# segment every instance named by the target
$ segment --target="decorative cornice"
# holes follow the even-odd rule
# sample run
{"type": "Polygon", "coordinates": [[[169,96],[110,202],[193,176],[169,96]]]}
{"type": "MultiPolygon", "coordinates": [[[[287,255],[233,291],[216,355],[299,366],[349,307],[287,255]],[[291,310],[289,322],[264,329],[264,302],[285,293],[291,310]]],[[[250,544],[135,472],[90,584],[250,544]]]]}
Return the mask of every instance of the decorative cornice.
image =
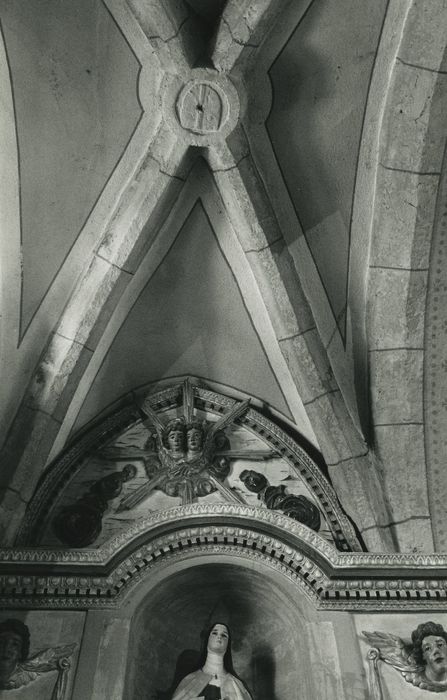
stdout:
{"type": "Polygon", "coordinates": [[[206,504],[180,507],[156,513],[97,550],[70,550],[12,549],[0,550],[0,606],[7,608],[98,608],[120,607],[126,597],[153,574],[176,563],[211,555],[217,561],[245,562],[263,569],[266,575],[272,570],[283,576],[318,609],[369,611],[378,610],[441,610],[447,606],[447,555],[433,555],[344,553],[338,551],[312,530],[275,512],[234,504],[206,504]]]}

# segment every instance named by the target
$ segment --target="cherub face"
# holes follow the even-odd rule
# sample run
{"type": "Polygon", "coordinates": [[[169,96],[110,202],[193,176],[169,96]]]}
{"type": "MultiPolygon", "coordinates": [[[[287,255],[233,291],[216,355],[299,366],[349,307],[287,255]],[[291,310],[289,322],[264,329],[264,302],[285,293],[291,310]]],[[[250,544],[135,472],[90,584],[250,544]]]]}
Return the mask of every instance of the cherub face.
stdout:
{"type": "Polygon", "coordinates": [[[208,644],[207,646],[208,650],[219,654],[223,656],[227,649],[229,640],[229,636],[228,631],[225,625],[217,623],[212,627],[208,640],[208,644]]]}
{"type": "Polygon", "coordinates": [[[5,631],[0,633],[0,683],[8,679],[13,672],[22,654],[22,640],[21,636],[11,631],[5,631]]]}
{"type": "Polygon", "coordinates": [[[182,430],[178,428],[174,428],[169,431],[167,438],[167,442],[170,449],[177,452],[182,450],[183,448],[184,435],[182,430]]]}
{"type": "Polygon", "coordinates": [[[194,452],[198,452],[202,449],[203,441],[202,431],[197,427],[190,427],[187,432],[187,444],[188,450],[194,452]]]}
{"type": "Polygon", "coordinates": [[[429,680],[440,681],[447,680],[447,641],[442,637],[433,635],[429,635],[422,640],[422,656],[426,663],[426,669],[425,674],[429,680]]]}

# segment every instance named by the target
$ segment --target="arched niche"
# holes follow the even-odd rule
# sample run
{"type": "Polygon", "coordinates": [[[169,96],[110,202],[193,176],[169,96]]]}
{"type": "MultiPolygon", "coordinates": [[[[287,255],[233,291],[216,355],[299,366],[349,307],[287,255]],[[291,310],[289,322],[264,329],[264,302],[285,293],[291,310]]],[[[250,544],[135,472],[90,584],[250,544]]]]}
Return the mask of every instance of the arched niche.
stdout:
{"type": "MultiPolygon", "coordinates": [[[[225,619],[231,628],[234,668],[246,683],[256,700],[298,700],[314,698],[317,688],[312,670],[315,644],[319,645],[312,622],[315,612],[310,602],[282,577],[264,567],[231,562],[230,557],[208,557],[207,563],[197,563],[169,574],[157,583],[138,605],[131,623],[124,697],[139,700],[158,697],[156,692],[163,691],[168,694],[158,696],[168,699],[179,678],[176,674],[176,667],[185,657],[184,651],[199,652],[202,632],[212,618],[225,619]]],[[[333,651],[329,637],[327,655],[333,655],[333,651]]]]}

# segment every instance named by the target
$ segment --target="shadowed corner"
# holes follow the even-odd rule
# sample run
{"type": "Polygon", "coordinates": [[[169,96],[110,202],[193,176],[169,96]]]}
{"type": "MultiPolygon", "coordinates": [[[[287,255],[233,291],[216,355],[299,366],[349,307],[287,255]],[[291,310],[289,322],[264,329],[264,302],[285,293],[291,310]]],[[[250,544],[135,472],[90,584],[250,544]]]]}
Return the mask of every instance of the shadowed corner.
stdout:
{"type": "Polygon", "coordinates": [[[151,696],[149,700],[170,700],[180,682],[190,673],[197,669],[200,658],[200,652],[197,650],[188,649],[181,652],[177,660],[172,682],[167,690],[157,690],[154,695],[151,696]]]}
{"type": "Polygon", "coordinates": [[[274,691],[276,671],[272,648],[267,644],[263,644],[254,648],[251,662],[252,670],[252,676],[254,688],[252,689],[255,697],[259,700],[277,700],[277,696],[274,691]]]}

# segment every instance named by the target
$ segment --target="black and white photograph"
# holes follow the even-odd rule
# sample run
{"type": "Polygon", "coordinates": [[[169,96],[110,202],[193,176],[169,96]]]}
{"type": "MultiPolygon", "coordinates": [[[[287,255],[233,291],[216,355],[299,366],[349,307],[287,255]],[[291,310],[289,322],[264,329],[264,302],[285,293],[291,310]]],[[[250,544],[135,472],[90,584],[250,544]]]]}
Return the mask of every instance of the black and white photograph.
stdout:
{"type": "Polygon", "coordinates": [[[0,700],[427,700],[447,694],[447,0],[0,0],[0,700]]]}

